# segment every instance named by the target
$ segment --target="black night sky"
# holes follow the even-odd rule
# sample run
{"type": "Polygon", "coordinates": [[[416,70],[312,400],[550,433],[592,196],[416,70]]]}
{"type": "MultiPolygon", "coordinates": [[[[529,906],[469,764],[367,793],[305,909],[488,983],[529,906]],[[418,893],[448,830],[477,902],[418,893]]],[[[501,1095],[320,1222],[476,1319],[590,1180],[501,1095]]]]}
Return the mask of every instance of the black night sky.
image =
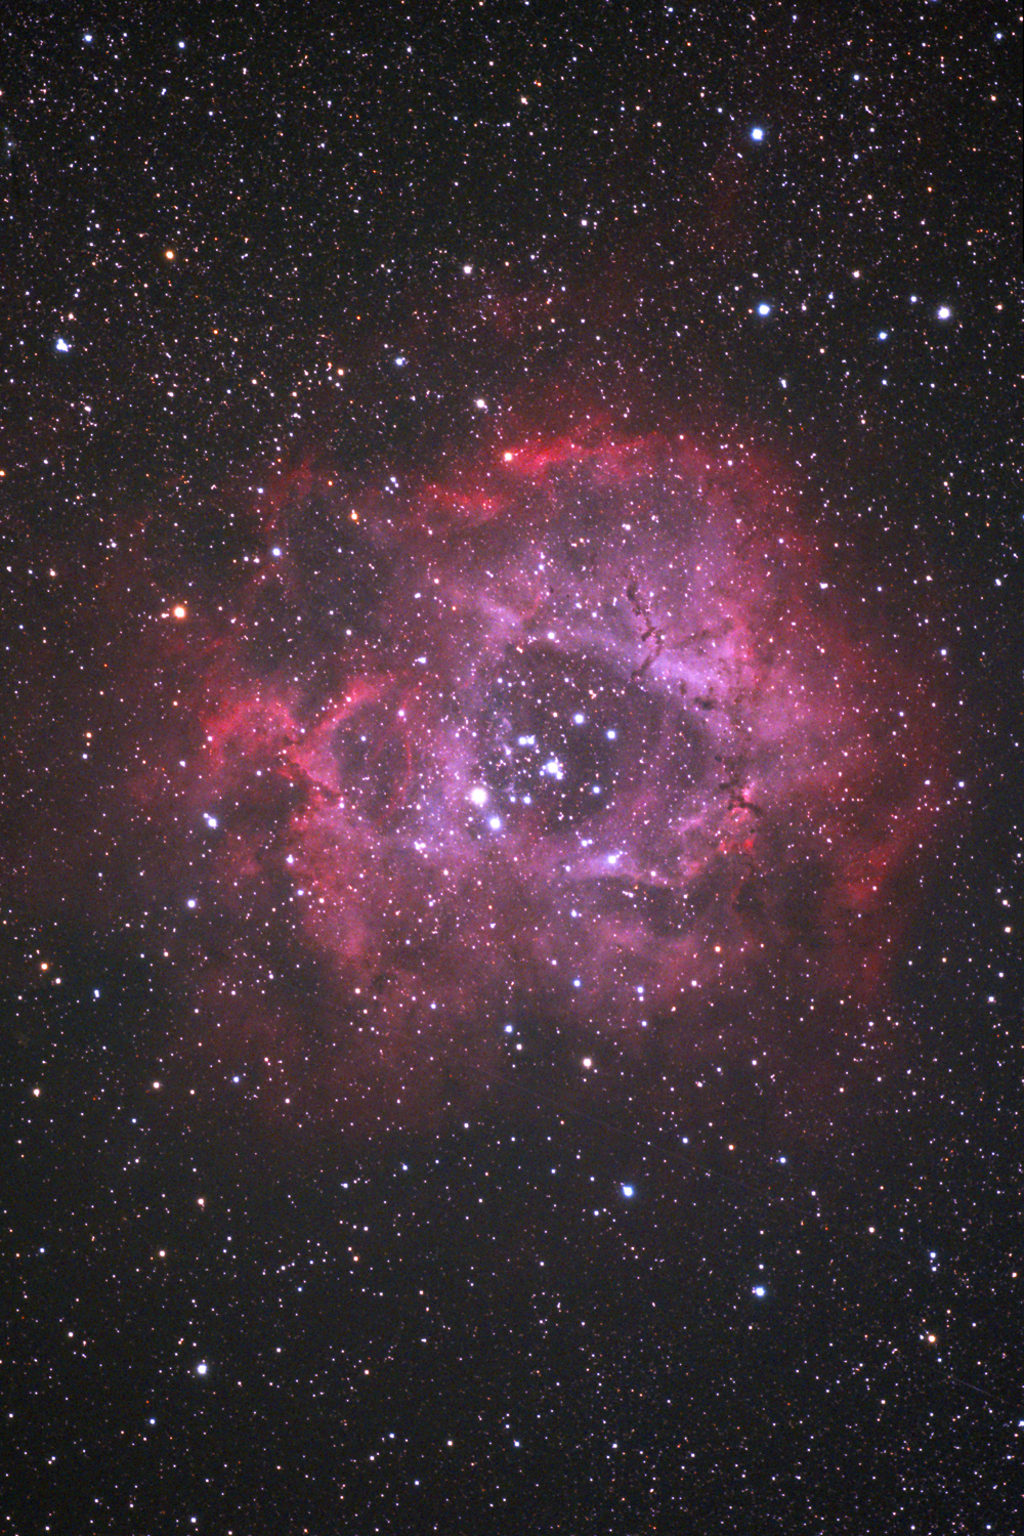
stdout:
{"type": "Polygon", "coordinates": [[[1022,644],[1021,45],[1020,9],[986,4],[668,6],[497,0],[356,8],[252,4],[15,6],[0,23],[0,468],[5,716],[0,765],[3,1182],[2,1529],[14,1533],[823,1533],[1019,1530],[1024,1398],[1022,1163],[1022,644]]]}

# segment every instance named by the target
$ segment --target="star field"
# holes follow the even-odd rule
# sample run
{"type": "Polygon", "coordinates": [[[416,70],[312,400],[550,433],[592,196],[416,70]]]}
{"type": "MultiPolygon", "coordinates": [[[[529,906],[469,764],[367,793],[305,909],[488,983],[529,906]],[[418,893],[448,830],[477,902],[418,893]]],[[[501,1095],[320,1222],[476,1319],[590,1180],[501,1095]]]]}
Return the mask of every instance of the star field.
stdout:
{"type": "Polygon", "coordinates": [[[256,5],[12,12],[0,66],[0,516],[6,709],[0,765],[3,1100],[11,1153],[4,1189],[3,1529],[36,1532],[996,1532],[1014,1529],[1022,1438],[1021,1018],[1021,40],[1019,10],[920,3],[872,16],[858,10],[483,3],[421,13],[399,4],[366,19],[256,5]]]}

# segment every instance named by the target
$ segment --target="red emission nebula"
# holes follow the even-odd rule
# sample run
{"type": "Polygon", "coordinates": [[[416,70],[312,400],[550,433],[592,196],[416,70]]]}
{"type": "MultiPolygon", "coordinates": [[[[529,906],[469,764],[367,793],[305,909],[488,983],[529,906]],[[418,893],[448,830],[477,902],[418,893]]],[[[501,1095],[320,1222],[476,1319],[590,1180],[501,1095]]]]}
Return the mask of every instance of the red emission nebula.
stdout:
{"type": "Polygon", "coordinates": [[[358,497],[308,470],[279,487],[263,520],[264,545],[230,618],[203,648],[199,610],[163,633],[196,633],[195,697],[183,700],[195,731],[172,796],[182,860],[177,945],[194,980],[196,1035],[222,1068],[260,1079],[267,1096],[364,1124],[427,1124],[443,1104],[463,1109],[532,1059],[554,1084],[593,1083],[615,1061],[659,1099],[703,1062],[767,1053],[807,1086],[868,1056],[884,1030],[884,986],[947,794],[936,692],[873,615],[871,594],[817,547],[772,464],[713,454],[688,438],[630,437],[608,430],[501,446],[441,484],[387,485],[358,497]]]}

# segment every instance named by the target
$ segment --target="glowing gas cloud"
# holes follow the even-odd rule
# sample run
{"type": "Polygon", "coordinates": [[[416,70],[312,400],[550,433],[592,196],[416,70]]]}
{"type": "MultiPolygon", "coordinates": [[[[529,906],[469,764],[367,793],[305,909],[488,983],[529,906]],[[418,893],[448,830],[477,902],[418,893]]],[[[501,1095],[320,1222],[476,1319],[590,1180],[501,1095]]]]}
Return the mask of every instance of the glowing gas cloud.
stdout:
{"type": "Polygon", "coordinates": [[[914,868],[943,808],[942,746],[926,679],[900,659],[893,635],[871,624],[869,589],[828,562],[771,465],[706,450],[687,437],[631,437],[608,429],[509,444],[434,481],[355,497],[309,472],[281,489],[266,517],[267,543],[231,628],[211,651],[190,707],[198,728],[186,775],[190,820],[209,829],[193,926],[197,1008],[237,1055],[274,1063],[285,1082],[306,1072],[323,1100],[386,1117],[430,1103],[441,1081],[475,1091],[517,1032],[529,1027],[534,1051],[579,1059],[581,1047],[658,1054],[660,1081],[711,1048],[746,1051],[768,1039],[844,1035],[877,995],[909,910],[914,868]]]}

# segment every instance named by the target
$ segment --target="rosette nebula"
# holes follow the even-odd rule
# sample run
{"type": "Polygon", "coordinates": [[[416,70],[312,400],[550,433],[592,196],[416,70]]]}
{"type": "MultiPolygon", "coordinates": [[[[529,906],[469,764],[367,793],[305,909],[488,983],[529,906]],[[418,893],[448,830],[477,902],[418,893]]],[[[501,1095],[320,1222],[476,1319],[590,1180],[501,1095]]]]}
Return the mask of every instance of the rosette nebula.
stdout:
{"type": "Polygon", "coordinates": [[[565,1086],[568,1067],[615,1060],[662,1093],[688,1066],[767,1048],[814,1073],[825,1059],[867,1051],[872,1009],[883,988],[945,793],[936,701],[878,614],[865,573],[844,571],[770,464],[708,451],[687,438],[628,437],[609,431],[508,444],[443,479],[359,493],[307,470],[279,488],[263,524],[266,544],[231,620],[208,646],[191,713],[199,733],[186,761],[188,813],[206,840],[190,867],[196,1013],[218,1052],[347,1117],[402,1123],[494,1088],[515,1045],[565,1086]]]}

